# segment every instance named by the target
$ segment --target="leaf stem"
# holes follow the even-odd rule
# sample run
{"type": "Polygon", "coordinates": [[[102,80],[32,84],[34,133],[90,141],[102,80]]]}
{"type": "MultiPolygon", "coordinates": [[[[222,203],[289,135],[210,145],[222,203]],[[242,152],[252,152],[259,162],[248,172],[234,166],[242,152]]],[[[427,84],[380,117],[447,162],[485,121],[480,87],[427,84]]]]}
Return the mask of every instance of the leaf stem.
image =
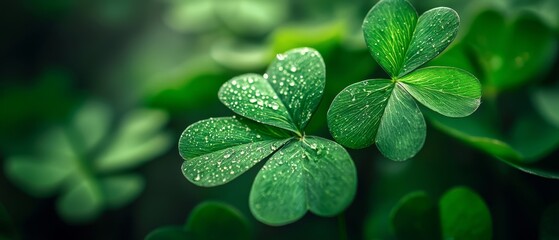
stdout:
{"type": "Polygon", "coordinates": [[[338,215],[338,224],[339,234],[340,240],[348,240],[347,228],[346,225],[345,212],[343,212],[338,215]]]}

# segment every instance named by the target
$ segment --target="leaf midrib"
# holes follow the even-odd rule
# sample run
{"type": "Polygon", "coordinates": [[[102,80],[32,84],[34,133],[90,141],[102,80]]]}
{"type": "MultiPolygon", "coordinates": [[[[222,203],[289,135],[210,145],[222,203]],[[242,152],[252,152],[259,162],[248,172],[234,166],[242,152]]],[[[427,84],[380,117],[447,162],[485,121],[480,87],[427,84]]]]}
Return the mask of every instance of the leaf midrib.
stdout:
{"type": "MultiPolygon", "coordinates": [[[[405,64],[407,60],[408,52],[416,34],[417,28],[417,24],[419,20],[419,19],[423,14],[421,15],[420,16],[412,5],[412,9],[414,10],[415,14],[417,17],[414,22],[413,25],[413,31],[410,37],[410,39],[405,46],[403,57],[401,62],[399,63],[397,76],[396,77],[392,76],[394,80],[398,79],[404,76],[406,74],[402,74],[403,67],[405,64]]],[[[413,71],[414,70],[410,70],[408,73],[413,71]]]]}
{"type": "MultiPolygon", "coordinates": [[[[293,119],[292,113],[288,107],[287,109],[287,107],[280,96],[279,95],[275,88],[272,86],[268,79],[261,75],[260,75],[265,81],[267,85],[271,88],[275,95],[276,95],[277,99],[281,105],[285,108],[288,114],[289,122],[292,127],[294,127],[294,129],[286,129],[296,134],[297,136],[302,137],[303,135],[301,129],[300,130],[293,119]]],[[[267,70],[265,74],[269,75],[267,70]]]]}
{"type": "Polygon", "coordinates": [[[383,121],[386,115],[386,108],[394,93],[394,88],[397,87],[397,81],[393,81],[391,84],[392,89],[390,90],[390,94],[388,98],[383,104],[384,104],[382,114],[379,120],[379,123],[377,129],[376,127],[374,138],[372,144],[375,144],[376,142],[377,137],[379,129],[380,129],[380,125],[383,121]]]}
{"type": "Polygon", "coordinates": [[[461,95],[450,92],[446,92],[444,91],[431,88],[423,86],[416,84],[400,81],[397,83],[401,85],[403,89],[405,89],[407,93],[411,95],[408,90],[406,86],[407,85],[413,86],[417,88],[426,89],[424,90],[440,93],[445,95],[449,95],[461,98],[470,99],[477,99],[476,97],[472,97],[466,96],[461,95]]]}
{"type": "Polygon", "coordinates": [[[291,143],[291,140],[295,138],[294,137],[284,138],[277,138],[271,137],[274,139],[265,139],[257,141],[253,141],[237,145],[231,146],[230,146],[223,148],[210,152],[195,156],[190,156],[192,157],[184,158],[191,160],[202,157],[206,157],[209,155],[214,154],[217,152],[223,151],[231,148],[235,148],[250,145],[256,143],[267,142],[272,143],[280,141],[286,141],[280,146],[278,146],[278,148],[268,155],[267,156],[267,157],[272,155],[280,149],[289,143],[291,143]]]}

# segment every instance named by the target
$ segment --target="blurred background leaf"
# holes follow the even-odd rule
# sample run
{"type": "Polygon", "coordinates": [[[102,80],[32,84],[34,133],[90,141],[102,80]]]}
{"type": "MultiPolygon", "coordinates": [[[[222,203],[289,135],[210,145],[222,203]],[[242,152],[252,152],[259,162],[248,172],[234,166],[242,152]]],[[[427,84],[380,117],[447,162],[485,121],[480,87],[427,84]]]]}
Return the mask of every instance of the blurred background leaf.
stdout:
{"type": "Polygon", "coordinates": [[[199,204],[191,212],[185,225],[175,227],[171,226],[159,227],[146,236],[145,240],[168,240],[191,239],[202,239],[209,240],[230,239],[237,240],[251,239],[251,232],[249,224],[242,214],[238,210],[231,206],[220,202],[207,201],[199,204]]]}
{"type": "Polygon", "coordinates": [[[138,110],[125,116],[116,129],[109,134],[111,129],[111,114],[108,106],[95,102],[90,102],[78,109],[67,127],[55,128],[38,140],[36,147],[30,146],[26,152],[21,155],[14,154],[5,161],[6,174],[14,183],[30,194],[39,197],[48,197],[57,193],[61,194],[57,202],[57,209],[62,218],[70,222],[86,222],[95,220],[105,207],[114,208],[121,207],[135,199],[140,193],[144,185],[144,179],[136,174],[126,175],[107,175],[133,167],[160,154],[170,146],[170,136],[160,130],[167,121],[165,113],[152,110],[138,110]]]}
{"type": "Polygon", "coordinates": [[[398,239],[492,239],[492,224],[490,212],[482,199],[476,193],[465,187],[455,187],[446,192],[438,202],[438,206],[425,192],[413,192],[403,197],[397,205],[393,208],[391,220],[394,231],[398,239]]]}

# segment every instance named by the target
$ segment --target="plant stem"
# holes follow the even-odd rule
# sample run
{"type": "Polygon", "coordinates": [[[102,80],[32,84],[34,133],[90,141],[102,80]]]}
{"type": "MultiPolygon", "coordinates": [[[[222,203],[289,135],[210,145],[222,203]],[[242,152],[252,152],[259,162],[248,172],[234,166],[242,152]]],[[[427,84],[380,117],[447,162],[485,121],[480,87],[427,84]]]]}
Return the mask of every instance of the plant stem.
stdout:
{"type": "Polygon", "coordinates": [[[348,240],[347,228],[346,227],[345,212],[343,212],[338,215],[338,224],[339,234],[340,240],[348,240]]]}

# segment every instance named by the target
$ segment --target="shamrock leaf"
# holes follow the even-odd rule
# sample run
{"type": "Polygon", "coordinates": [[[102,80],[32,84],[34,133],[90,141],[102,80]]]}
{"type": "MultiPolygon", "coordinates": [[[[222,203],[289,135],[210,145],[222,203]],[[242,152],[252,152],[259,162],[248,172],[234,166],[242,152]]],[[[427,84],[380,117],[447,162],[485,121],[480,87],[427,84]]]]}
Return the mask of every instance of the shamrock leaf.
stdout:
{"type": "Polygon", "coordinates": [[[411,193],[402,198],[395,208],[392,210],[391,219],[393,228],[398,239],[491,239],[492,235],[492,222],[490,213],[482,198],[470,189],[463,187],[455,187],[444,194],[439,201],[438,207],[425,192],[420,191],[411,193]]]}
{"type": "Polygon", "coordinates": [[[559,86],[553,88],[543,89],[544,88],[538,89],[532,93],[532,99],[535,106],[543,117],[551,124],[557,128],[559,128],[559,105],[557,104],[559,101],[559,86]]]}
{"type": "Polygon", "coordinates": [[[543,75],[552,67],[553,59],[557,52],[557,43],[552,30],[548,27],[536,16],[532,14],[521,14],[513,18],[508,18],[504,13],[488,10],[480,13],[473,22],[468,33],[463,40],[469,49],[468,55],[472,55],[481,70],[483,77],[491,91],[497,91],[506,90],[517,87],[534,80],[543,75]]]}
{"type": "Polygon", "coordinates": [[[522,171],[539,176],[548,178],[559,179],[559,170],[551,164],[548,164],[544,161],[539,160],[552,152],[559,144],[559,129],[546,121],[533,112],[519,113],[520,116],[514,119],[511,131],[503,132],[497,131],[498,127],[494,122],[492,117],[494,113],[486,107],[482,107],[469,118],[457,119],[444,118],[428,112],[427,116],[434,127],[506,163],[522,171]],[[532,126],[538,126],[536,129],[532,126]]]}
{"type": "Polygon", "coordinates": [[[142,177],[136,174],[122,172],[144,162],[165,151],[168,147],[170,142],[169,135],[160,130],[167,120],[165,114],[152,110],[142,110],[133,112],[127,115],[113,134],[109,134],[111,129],[110,122],[110,112],[106,106],[96,103],[88,103],[78,110],[68,126],[55,128],[39,138],[37,150],[33,154],[15,155],[8,158],[5,164],[6,173],[9,179],[28,193],[37,197],[47,197],[59,192],[60,196],[57,201],[57,209],[62,218],[69,222],[86,222],[94,219],[106,208],[118,208],[127,204],[136,198],[144,187],[144,181],[142,177]],[[107,139],[108,145],[104,144],[107,139]]]}
{"type": "Polygon", "coordinates": [[[248,222],[238,210],[229,205],[217,202],[204,202],[195,207],[190,214],[185,225],[180,227],[172,226],[161,227],[154,230],[146,236],[145,240],[172,240],[195,239],[214,240],[223,239],[250,239],[251,237],[248,222]]]}
{"type": "Polygon", "coordinates": [[[354,164],[345,149],[336,143],[319,137],[306,136],[304,130],[321,99],[325,83],[324,61],[316,50],[308,48],[292,49],[276,57],[264,75],[247,74],[236,77],[223,84],[218,95],[220,100],[228,107],[241,116],[215,118],[198,122],[186,128],[179,141],[179,152],[185,160],[182,167],[183,173],[188,180],[199,186],[217,186],[231,181],[265,158],[270,158],[258,174],[254,182],[250,195],[250,208],[255,217],[262,222],[272,225],[281,225],[295,221],[303,216],[307,210],[322,216],[334,216],[347,207],[353,198],[356,188],[356,172],[354,164]]]}
{"type": "Polygon", "coordinates": [[[352,148],[363,148],[375,143],[384,156],[394,160],[405,160],[411,158],[422,148],[426,133],[425,121],[415,100],[438,113],[451,117],[464,117],[474,112],[480,104],[481,88],[478,80],[471,74],[461,69],[446,67],[429,67],[413,71],[418,67],[435,57],[447,47],[456,35],[459,21],[457,14],[451,9],[442,7],[429,10],[418,18],[415,9],[405,0],[383,0],[373,7],[364,20],[363,29],[366,42],[373,57],[392,78],[391,80],[383,79],[366,80],[349,86],[336,96],[328,112],[328,124],[333,137],[342,145],[352,148]]]}

